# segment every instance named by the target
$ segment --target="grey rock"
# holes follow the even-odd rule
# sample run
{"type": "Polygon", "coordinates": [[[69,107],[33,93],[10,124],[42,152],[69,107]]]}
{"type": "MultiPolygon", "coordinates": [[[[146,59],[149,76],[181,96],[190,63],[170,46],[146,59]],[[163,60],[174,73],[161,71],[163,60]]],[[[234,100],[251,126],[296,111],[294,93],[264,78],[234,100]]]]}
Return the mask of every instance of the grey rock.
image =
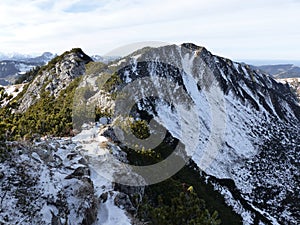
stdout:
{"type": "Polygon", "coordinates": [[[0,180],[1,178],[0,193],[0,221],[4,220],[6,224],[16,224],[22,220],[24,224],[34,224],[38,225],[47,224],[56,224],[54,225],[65,224],[67,220],[69,224],[93,224],[97,215],[97,210],[98,200],[94,194],[94,187],[90,177],[89,167],[79,164],[80,154],[71,159],[66,158],[73,150],[73,144],[67,145],[65,151],[54,151],[46,150],[60,142],[46,141],[35,146],[31,144],[13,142],[15,143],[11,143],[12,150],[9,157],[1,165],[0,180]],[[41,158],[41,152],[48,152],[41,158]],[[69,165],[73,165],[75,169],[69,169],[69,165]],[[63,179],[66,175],[73,179],[63,179]],[[53,166],[56,161],[61,162],[55,166],[53,166]],[[17,151],[22,151],[23,154],[19,155],[17,151]],[[3,170],[5,170],[5,177],[4,175],[3,170]],[[11,208],[12,204],[15,207],[11,208]]]}
{"type": "Polygon", "coordinates": [[[90,175],[90,171],[89,168],[85,167],[80,167],[76,169],[75,170],[72,174],[68,175],[65,179],[71,179],[76,178],[78,179],[84,176],[88,176],[90,175]]]}
{"type": "Polygon", "coordinates": [[[108,192],[104,192],[106,193],[102,193],[100,196],[100,200],[104,203],[107,201],[108,197],[108,192]]]}
{"type": "Polygon", "coordinates": [[[115,198],[114,201],[115,205],[121,208],[127,209],[125,210],[129,212],[131,213],[133,213],[137,210],[136,209],[131,202],[131,201],[128,195],[127,195],[123,193],[118,193],[115,198]]]}
{"type": "Polygon", "coordinates": [[[77,77],[83,75],[85,71],[85,64],[92,59],[83,56],[80,52],[70,52],[64,55],[61,60],[59,60],[56,64],[49,68],[45,70],[31,82],[24,96],[19,100],[20,105],[17,111],[24,112],[33,104],[39,99],[42,91],[49,91],[51,95],[57,97],[60,93],[63,90],[77,77]]]}

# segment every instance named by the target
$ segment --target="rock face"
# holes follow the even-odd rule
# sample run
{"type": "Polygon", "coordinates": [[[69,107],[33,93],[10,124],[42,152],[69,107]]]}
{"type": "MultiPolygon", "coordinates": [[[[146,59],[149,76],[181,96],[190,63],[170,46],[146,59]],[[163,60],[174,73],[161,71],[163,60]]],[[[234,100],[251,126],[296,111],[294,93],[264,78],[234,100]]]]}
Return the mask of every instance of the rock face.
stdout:
{"type": "Polygon", "coordinates": [[[51,140],[33,144],[13,142],[9,144],[13,151],[5,162],[0,164],[0,224],[51,224],[55,225],[62,224],[79,224],[86,225],[91,224],[95,221],[97,214],[98,201],[94,194],[94,187],[89,175],[89,169],[82,157],[74,151],[75,145],[67,140],[51,140]]]}
{"type": "Polygon", "coordinates": [[[277,81],[282,83],[286,85],[288,84],[290,87],[290,88],[294,93],[297,97],[299,102],[300,102],[300,76],[297,78],[292,78],[280,79],[276,79],[277,81]]]}
{"type": "Polygon", "coordinates": [[[26,92],[19,102],[20,102],[19,111],[22,112],[26,111],[30,105],[34,104],[40,97],[41,93],[49,91],[51,95],[57,97],[61,91],[65,89],[69,85],[71,81],[80,76],[84,74],[85,70],[85,64],[93,60],[88,56],[80,49],[74,49],[68,52],[67,52],[60,56],[55,58],[44,68],[43,72],[32,81],[29,86],[26,92]]]}

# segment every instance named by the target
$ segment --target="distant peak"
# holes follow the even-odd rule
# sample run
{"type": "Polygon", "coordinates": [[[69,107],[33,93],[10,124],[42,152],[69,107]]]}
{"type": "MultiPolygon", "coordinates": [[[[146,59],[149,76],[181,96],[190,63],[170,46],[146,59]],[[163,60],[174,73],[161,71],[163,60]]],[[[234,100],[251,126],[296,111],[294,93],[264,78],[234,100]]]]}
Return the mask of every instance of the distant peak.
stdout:
{"type": "Polygon", "coordinates": [[[53,53],[49,52],[45,52],[41,55],[45,57],[49,57],[53,56],[53,53]]]}

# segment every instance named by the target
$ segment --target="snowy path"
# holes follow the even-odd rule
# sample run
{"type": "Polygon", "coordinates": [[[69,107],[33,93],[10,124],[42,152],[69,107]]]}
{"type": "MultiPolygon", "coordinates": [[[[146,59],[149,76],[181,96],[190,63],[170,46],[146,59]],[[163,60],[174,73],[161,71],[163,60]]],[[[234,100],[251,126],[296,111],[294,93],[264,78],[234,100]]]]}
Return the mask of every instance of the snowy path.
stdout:
{"type": "Polygon", "coordinates": [[[114,191],[111,180],[114,173],[120,169],[117,162],[113,163],[115,159],[110,152],[105,146],[108,140],[104,137],[98,135],[98,129],[94,127],[88,130],[84,130],[79,134],[72,139],[72,140],[80,146],[80,151],[82,155],[89,159],[89,164],[91,171],[91,179],[92,179],[97,197],[99,197],[103,194],[107,194],[107,200],[102,200],[99,206],[97,220],[93,225],[130,225],[131,221],[126,214],[126,211],[118,207],[114,204],[114,200],[118,192],[114,191]]]}

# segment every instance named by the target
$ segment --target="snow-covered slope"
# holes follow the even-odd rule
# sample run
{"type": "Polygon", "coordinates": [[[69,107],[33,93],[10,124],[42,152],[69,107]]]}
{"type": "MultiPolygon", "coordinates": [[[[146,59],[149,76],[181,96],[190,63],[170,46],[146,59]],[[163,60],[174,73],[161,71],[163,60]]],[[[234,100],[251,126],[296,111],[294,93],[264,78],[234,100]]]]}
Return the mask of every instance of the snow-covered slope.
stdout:
{"type": "MultiPolygon", "coordinates": [[[[114,167],[112,163],[107,162],[105,159],[113,159],[110,153],[110,149],[119,149],[98,133],[98,127],[89,127],[89,129],[83,131],[72,139],[68,138],[52,138],[41,139],[32,144],[25,142],[12,142],[7,144],[13,150],[2,164],[0,164],[0,224],[20,224],[24,225],[53,224],[51,225],[64,224],[75,225],[79,224],[90,225],[131,225],[131,219],[125,209],[130,210],[135,210],[126,194],[114,190],[114,186],[108,177],[121,171],[119,167],[114,167]],[[98,164],[100,163],[106,163],[106,167],[98,164]],[[98,143],[104,143],[101,148],[98,143]],[[98,159],[103,156],[103,160],[98,159]]],[[[144,188],[140,188],[141,194],[144,188]]]]}
{"type": "Polygon", "coordinates": [[[21,92],[22,92],[25,85],[26,84],[18,84],[18,85],[0,86],[0,108],[5,106],[10,102],[21,92]],[[4,91],[1,91],[2,90],[4,91]]]}
{"type": "MultiPolygon", "coordinates": [[[[121,152],[119,147],[115,145],[103,136],[99,135],[100,127],[98,125],[93,127],[89,126],[79,134],[73,138],[74,143],[76,143],[81,154],[89,160],[89,165],[91,172],[91,179],[94,185],[95,190],[95,194],[99,199],[98,211],[96,220],[93,225],[113,225],[117,224],[124,225],[131,225],[131,220],[126,212],[125,208],[128,210],[133,207],[127,195],[114,190],[114,186],[112,182],[114,175],[121,172],[124,172],[125,168],[121,168],[115,155],[121,160],[126,160],[126,155],[118,154],[121,152]]],[[[143,188],[141,188],[141,195],[143,191],[143,188]]]]}
{"type": "MultiPolygon", "coordinates": [[[[230,60],[213,55],[203,47],[199,47],[192,44],[185,44],[178,46],[174,45],[157,48],[144,48],[111,64],[110,68],[117,70],[122,81],[116,90],[121,91],[119,96],[127,96],[127,104],[138,101],[138,109],[135,113],[131,111],[131,116],[142,117],[139,111],[145,111],[170,132],[172,136],[184,144],[186,153],[208,176],[210,181],[228,199],[228,203],[234,206],[237,212],[243,215],[244,224],[291,224],[299,222],[297,214],[297,203],[299,199],[299,182],[297,178],[299,174],[299,155],[300,141],[298,135],[299,129],[300,109],[294,96],[287,86],[277,82],[267,75],[251,69],[248,65],[236,63],[230,60]]],[[[126,115],[121,113],[128,109],[117,100],[115,107],[116,112],[120,112],[123,119],[126,115]]],[[[118,136],[120,142],[126,143],[124,133],[118,136]]]]}
{"type": "MultiPolygon", "coordinates": [[[[83,78],[75,94],[73,110],[73,120],[87,118],[85,128],[71,141],[59,140],[45,144],[39,142],[30,147],[22,147],[23,154],[14,156],[16,164],[12,160],[4,163],[0,171],[1,184],[5,184],[1,197],[8,206],[20,200],[25,204],[29,201],[23,194],[15,195],[15,188],[5,192],[6,188],[14,185],[8,178],[14,175],[13,171],[24,171],[29,165],[33,165],[25,175],[37,181],[29,189],[38,197],[32,201],[35,210],[33,215],[19,206],[12,218],[5,217],[13,211],[0,210],[2,220],[14,223],[21,218],[39,220],[60,219],[61,223],[71,219],[77,225],[85,218],[95,220],[95,224],[132,224],[130,216],[135,214],[136,209],[129,196],[137,193],[137,201],[142,200],[144,189],[143,185],[159,182],[173,175],[189,161],[196,164],[202,177],[224,196],[225,202],[233,208],[243,219],[243,224],[299,224],[299,156],[300,144],[299,131],[300,109],[296,99],[287,86],[274,80],[267,74],[252,70],[250,66],[213,55],[206,48],[188,44],[141,49],[108,65],[89,64],[88,72],[83,78]],[[155,147],[165,139],[173,143],[174,152],[160,164],[141,167],[129,165],[129,158],[124,150],[126,146],[130,148],[144,152],[155,147]],[[142,140],[133,137],[128,130],[127,122],[142,120],[150,122],[150,137],[142,140]],[[95,109],[96,105],[102,112],[101,121],[94,126],[95,118],[83,110],[95,109]],[[56,200],[49,203],[42,196],[43,191],[47,194],[46,198],[62,200],[62,209],[56,200]],[[84,205],[81,209],[91,209],[92,215],[86,215],[76,207],[84,205]],[[90,185],[88,190],[75,192],[80,186],[90,185]],[[62,214],[62,210],[70,210],[70,214],[62,214]],[[44,150],[54,145],[50,152],[44,150]],[[74,197],[79,192],[85,196],[74,197]],[[81,113],[76,118],[76,110],[81,113]],[[83,201],[87,196],[90,202],[83,201]],[[75,108],[84,105],[88,107],[75,108]]],[[[39,101],[39,95],[47,89],[54,98],[72,81],[87,71],[85,65],[92,60],[77,50],[65,54],[33,80],[20,100],[19,112],[24,112],[31,105],[39,101]]],[[[20,172],[17,177],[23,178],[20,172]]]]}
{"type": "Polygon", "coordinates": [[[0,224],[20,224],[24,225],[31,224],[91,224],[97,216],[97,199],[94,193],[93,183],[91,182],[90,173],[86,160],[75,151],[76,145],[67,139],[59,139],[55,140],[48,140],[35,142],[34,144],[12,142],[7,145],[13,150],[0,166],[0,224]]]}

